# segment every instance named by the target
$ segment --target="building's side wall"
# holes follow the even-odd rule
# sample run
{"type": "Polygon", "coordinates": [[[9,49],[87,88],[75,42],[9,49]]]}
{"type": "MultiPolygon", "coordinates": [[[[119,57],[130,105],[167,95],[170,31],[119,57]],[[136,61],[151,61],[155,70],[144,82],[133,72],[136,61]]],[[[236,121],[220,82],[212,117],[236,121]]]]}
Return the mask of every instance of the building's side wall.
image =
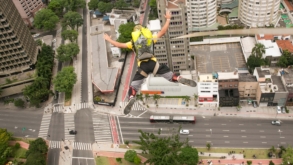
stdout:
{"type": "Polygon", "coordinates": [[[258,82],[239,82],[239,88],[238,86],[239,94],[240,99],[246,99],[251,98],[249,99],[257,100],[257,96],[258,82]]]}

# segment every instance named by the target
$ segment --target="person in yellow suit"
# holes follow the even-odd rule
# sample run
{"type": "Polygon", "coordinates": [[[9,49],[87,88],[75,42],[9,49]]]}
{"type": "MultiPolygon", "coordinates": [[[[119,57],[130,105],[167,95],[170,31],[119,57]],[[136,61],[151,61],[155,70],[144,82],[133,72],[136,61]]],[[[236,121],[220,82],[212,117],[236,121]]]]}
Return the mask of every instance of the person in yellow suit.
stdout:
{"type": "Polygon", "coordinates": [[[157,76],[163,77],[169,81],[174,82],[178,82],[189,86],[196,87],[196,83],[192,80],[186,79],[173,73],[166,65],[160,65],[154,55],[154,45],[157,41],[157,39],[161,38],[167,31],[170,23],[171,17],[171,12],[167,11],[165,16],[166,22],[162,29],[157,34],[153,34],[150,30],[140,25],[136,25],[133,30],[132,34],[132,40],[126,43],[121,43],[111,39],[109,35],[105,33],[103,38],[113,45],[120,48],[127,48],[131,49],[136,53],[138,69],[132,81],[128,91],[129,99],[128,103],[124,109],[124,114],[128,114],[131,110],[132,107],[135,102],[134,98],[141,87],[141,85],[146,77],[151,73],[157,76]]]}

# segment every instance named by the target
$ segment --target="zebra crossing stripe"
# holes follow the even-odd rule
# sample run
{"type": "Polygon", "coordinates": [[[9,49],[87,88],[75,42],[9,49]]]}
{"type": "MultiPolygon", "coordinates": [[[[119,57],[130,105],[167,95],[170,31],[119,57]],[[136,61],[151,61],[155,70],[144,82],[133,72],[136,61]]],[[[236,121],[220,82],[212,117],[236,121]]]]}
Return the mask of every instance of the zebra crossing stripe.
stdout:
{"type": "MultiPolygon", "coordinates": [[[[132,110],[137,111],[146,111],[147,109],[142,106],[139,102],[135,102],[132,108],[132,110]]],[[[125,107],[126,106],[128,102],[120,102],[120,106],[123,107],[125,107]]]]}
{"type": "Polygon", "coordinates": [[[92,150],[92,144],[90,143],[76,142],[74,142],[73,149],[78,150],[92,150]]]}
{"type": "Polygon", "coordinates": [[[93,124],[94,132],[95,142],[102,143],[111,143],[113,142],[111,133],[109,119],[107,114],[101,114],[96,112],[92,114],[93,124]]]}
{"type": "Polygon", "coordinates": [[[41,137],[46,139],[47,137],[49,127],[51,119],[52,114],[44,114],[42,118],[41,126],[40,127],[38,137],[41,137]]]}
{"type": "Polygon", "coordinates": [[[49,144],[49,148],[52,149],[57,148],[61,148],[61,141],[50,141],[49,144]]]}

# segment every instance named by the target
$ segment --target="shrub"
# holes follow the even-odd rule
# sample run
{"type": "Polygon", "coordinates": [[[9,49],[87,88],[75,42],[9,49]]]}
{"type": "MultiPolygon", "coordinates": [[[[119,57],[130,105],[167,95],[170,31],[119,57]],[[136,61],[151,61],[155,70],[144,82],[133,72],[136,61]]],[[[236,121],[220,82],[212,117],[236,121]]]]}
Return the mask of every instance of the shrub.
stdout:
{"type": "Polygon", "coordinates": [[[125,144],[128,145],[129,145],[129,141],[125,141],[125,144]]]}
{"type": "Polygon", "coordinates": [[[134,159],[134,163],[136,164],[140,164],[141,162],[141,161],[140,157],[136,156],[134,159]]]}
{"type": "Polygon", "coordinates": [[[19,149],[20,148],[20,144],[17,142],[14,146],[15,149],[19,149]]]}
{"type": "Polygon", "coordinates": [[[135,150],[130,150],[126,151],[126,152],[124,156],[124,159],[130,162],[134,162],[134,161],[137,156],[137,154],[135,150]]]}
{"type": "Polygon", "coordinates": [[[23,108],[24,107],[24,103],[25,103],[22,99],[18,98],[19,99],[14,100],[14,104],[16,107],[20,107],[23,108]]]}
{"type": "Polygon", "coordinates": [[[94,101],[100,102],[101,100],[102,99],[98,96],[97,95],[94,99],[96,100],[94,101]]]}
{"type": "Polygon", "coordinates": [[[117,162],[122,163],[122,159],[120,158],[116,158],[116,160],[117,162]]]}
{"type": "Polygon", "coordinates": [[[250,161],[249,159],[247,162],[247,165],[251,165],[252,163],[251,159],[250,161]]]}

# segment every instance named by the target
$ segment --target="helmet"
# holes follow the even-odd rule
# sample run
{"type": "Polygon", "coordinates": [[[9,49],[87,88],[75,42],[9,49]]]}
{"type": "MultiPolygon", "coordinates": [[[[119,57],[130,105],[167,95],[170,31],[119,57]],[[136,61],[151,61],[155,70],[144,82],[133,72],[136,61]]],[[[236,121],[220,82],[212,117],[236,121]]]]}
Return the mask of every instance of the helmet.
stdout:
{"type": "Polygon", "coordinates": [[[137,25],[133,28],[133,32],[139,30],[141,30],[142,26],[141,25],[137,25]]]}

